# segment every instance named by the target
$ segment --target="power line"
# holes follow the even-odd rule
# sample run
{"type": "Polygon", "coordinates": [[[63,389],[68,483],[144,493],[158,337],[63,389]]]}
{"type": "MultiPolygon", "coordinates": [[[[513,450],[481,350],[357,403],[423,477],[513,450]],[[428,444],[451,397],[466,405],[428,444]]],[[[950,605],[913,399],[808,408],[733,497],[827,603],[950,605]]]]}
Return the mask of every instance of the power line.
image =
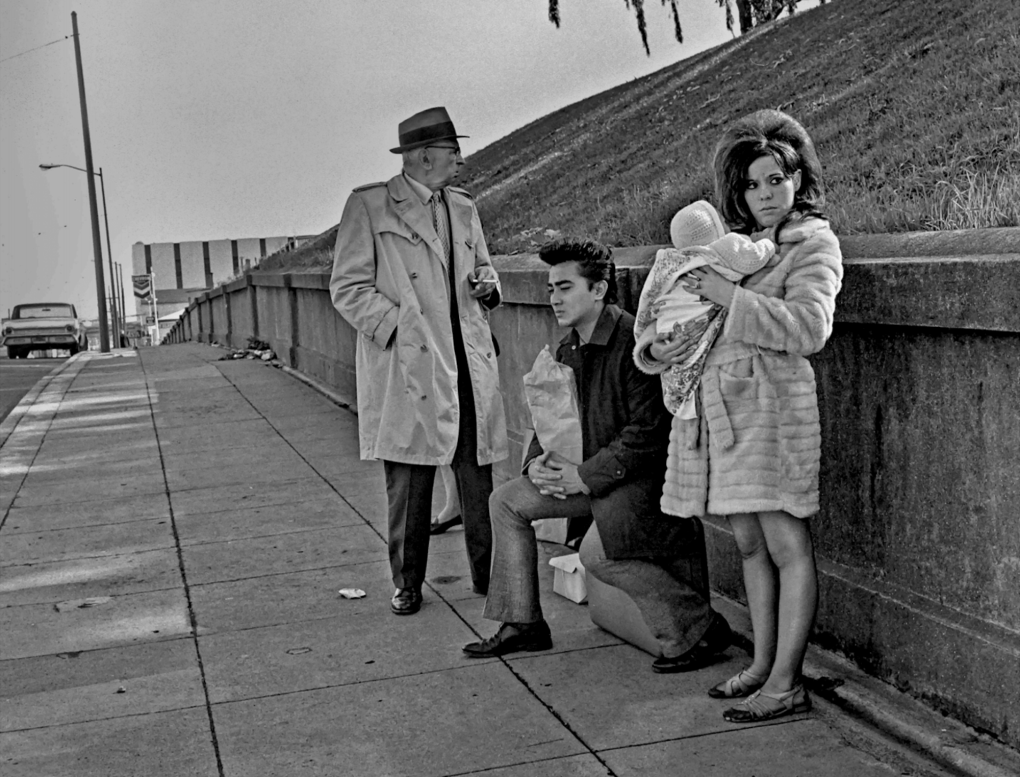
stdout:
{"type": "Polygon", "coordinates": [[[71,38],[73,36],[64,36],[64,37],[36,47],[5,58],[0,61],[2,63],[40,49],[63,41],[71,38]]]}

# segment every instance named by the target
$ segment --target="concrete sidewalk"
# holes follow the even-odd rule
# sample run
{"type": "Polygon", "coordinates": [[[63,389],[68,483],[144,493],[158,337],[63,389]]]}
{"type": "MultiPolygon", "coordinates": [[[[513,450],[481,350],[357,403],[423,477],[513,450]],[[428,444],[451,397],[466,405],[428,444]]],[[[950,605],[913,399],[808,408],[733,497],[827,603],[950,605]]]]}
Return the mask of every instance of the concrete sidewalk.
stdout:
{"type": "MultiPolygon", "coordinates": [[[[543,603],[556,643],[553,651],[486,660],[466,660],[459,648],[495,629],[480,617],[484,598],[472,594],[460,529],[433,539],[424,607],[415,617],[391,615],[382,465],[358,460],[357,417],[289,374],[256,361],[220,361],[223,349],[191,344],[109,354],[81,353],[43,380],[6,424],[0,458],[0,607],[0,770],[6,777],[346,775],[487,775],[491,777],[582,775],[845,775],[1010,774],[1009,753],[879,687],[818,652],[811,653],[815,711],[762,726],[734,726],[720,718],[726,703],[707,698],[706,688],[744,666],[746,654],[735,648],[715,667],[687,675],[653,675],[650,657],[592,625],[586,609],[552,593],[547,558],[567,550],[543,543],[543,603]],[[856,697],[865,716],[893,722],[879,729],[847,711],[856,697]],[[339,588],[365,589],[364,599],[343,600],[339,588]],[[844,682],[845,696],[824,693],[844,682]]],[[[717,605],[738,628],[749,630],[742,608],[722,600],[717,605]]]]}

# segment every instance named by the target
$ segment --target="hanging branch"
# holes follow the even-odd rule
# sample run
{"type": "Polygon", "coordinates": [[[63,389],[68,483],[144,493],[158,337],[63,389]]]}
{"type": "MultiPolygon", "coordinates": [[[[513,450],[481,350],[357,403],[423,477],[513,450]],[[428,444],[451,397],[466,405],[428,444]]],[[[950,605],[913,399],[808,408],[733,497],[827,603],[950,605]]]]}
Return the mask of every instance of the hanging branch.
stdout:
{"type": "Polygon", "coordinates": [[[646,55],[650,56],[650,50],[647,37],[647,28],[644,13],[644,0],[624,0],[626,6],[629,10],[632,6],[635,13],[638,29],[646,55]]]}
{"type": "Polygon", "coordinates": [[[683,39],[682,32],[677,5],[677,0],[669,0],[674,24],[674,31],[675,37],[678,43],[683,44],[683,39]]]}
{"type": "Polygon", "coordinates": [[[728,31],[732,32],[734,20],[732,6],[729,0],[717,0],[718,7],[725,9],[725,23],[728,31]]]}
{"type": "MultiPolygon", "coordinates": [[[[791,16],[796,10],[799,0],[716,0],[718,7],[725,9],[725,22],[727,30],[733,32],[735,18],[732,5],[736,5],[741,35],[755,27],[778,18],[785,9],[791,16]]],[[[627,10],[633,9],[641,41],[646,54],[650,56],[645,9],[645,0],[624,0],[627,10]]],[[[684,43],[679,14],[679,0],[659,0],[664,8],[668,5],[672,19],[675,39],[679,44],[684,43]]],[[[548,0],[548,18],[558,29],[561,25],[560,0],[548,0]]],[[[824,4],[827,0],[819,0],[820,4],[824,4]]]]}

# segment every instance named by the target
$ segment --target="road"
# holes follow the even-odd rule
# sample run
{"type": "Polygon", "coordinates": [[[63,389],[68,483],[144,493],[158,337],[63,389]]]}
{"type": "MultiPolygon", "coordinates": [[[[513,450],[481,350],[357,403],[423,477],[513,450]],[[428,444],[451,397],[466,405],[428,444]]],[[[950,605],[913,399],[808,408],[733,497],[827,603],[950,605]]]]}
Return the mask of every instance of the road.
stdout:
{"type": "Polygon", "coordinates": [[[27,392],[43,377],[64,361],[67,357],[51,358],[8,359],[0,358],[0,421],[4,420],[27,392]]]}

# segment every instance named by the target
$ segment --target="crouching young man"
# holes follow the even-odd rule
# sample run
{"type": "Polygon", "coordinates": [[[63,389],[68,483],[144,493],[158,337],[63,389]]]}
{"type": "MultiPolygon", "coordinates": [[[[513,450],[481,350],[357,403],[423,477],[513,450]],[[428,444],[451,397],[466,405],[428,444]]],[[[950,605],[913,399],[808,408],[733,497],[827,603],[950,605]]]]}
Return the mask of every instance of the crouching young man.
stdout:
{"type": "Polygon", "coordinates": [[[660,378],[644,374],[632,362],[634,317],[617,307],[615,269],[609,249],[592,241],[554,243],[540,250],[540,258],[550,266],[548,284],[551,305],[558,324],[571,329],[558,347],[556,359],[572,368],[577,386],[583,442],[583,463],[574,465],[533,441],[525,459],[524,476],[504,484],[491,494],[489,502],[493,534],[492,567],[484,617],[502,623],[493,637],[463,647],[468,657],[487,657],[552,648],[552,638],[540,606],[536,538],[531,522],[548,517],[594,517],[579,551],[587,573],[630,594],[663,651],[652,667],[659,672],[687,671],[707,665],[732,642],[728,623],[682,575],[686,557],[701,552],[690,544],[705,541],[694,521],[662,515],[659,508],[669,442],[670,418],[663,404],[660,378]]]}

